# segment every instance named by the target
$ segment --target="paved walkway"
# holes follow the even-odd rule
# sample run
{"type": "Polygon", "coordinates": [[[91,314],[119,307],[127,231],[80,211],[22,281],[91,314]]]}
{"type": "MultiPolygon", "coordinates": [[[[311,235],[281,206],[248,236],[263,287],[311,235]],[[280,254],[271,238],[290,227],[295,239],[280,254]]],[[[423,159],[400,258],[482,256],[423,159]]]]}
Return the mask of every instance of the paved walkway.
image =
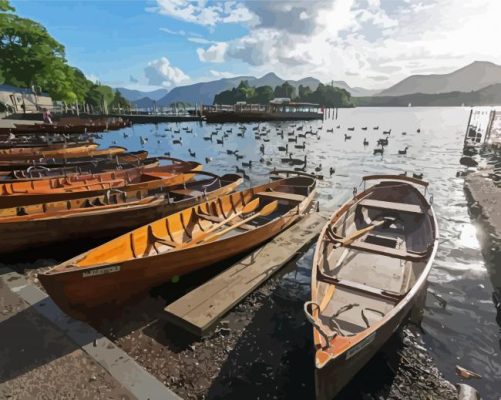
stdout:
{"type": "Polygon", "coordinates": [[[43,291],[26,281],[24,277],[6,268],[0,268],[0,351],[0,398],[25,399],[132,399],[167,400],[179,398],[120,349],[88,325],[70,318],[63,313],[43,291]]]}

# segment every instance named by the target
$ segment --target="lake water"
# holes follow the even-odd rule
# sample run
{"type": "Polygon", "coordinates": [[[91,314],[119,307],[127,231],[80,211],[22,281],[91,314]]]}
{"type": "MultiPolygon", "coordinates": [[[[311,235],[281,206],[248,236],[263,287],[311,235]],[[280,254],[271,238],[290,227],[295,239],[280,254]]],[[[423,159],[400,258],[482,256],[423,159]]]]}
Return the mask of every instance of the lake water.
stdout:
{"type": "MultiPolygon", "coordinates": [[[[429,181],[440,231],[440,245],[429,279],[429,290],[445,300],[445,307],[432,295],[428,294],[423,321],[425,343],[439,368],[452,383],[459,380],[454,371],[456,364],[472,370],[482,375],[482,380],[467,382],[477,388],[485,399],[497,398],[501,392],[501,333],[492,299],[495,266],[484,263],[476,233],[477,227],[472,223],[468,214],[462,178],[456,178],[456,172],[462,168],[459,163],[469,111],[465,108],[359,108],[340,110],[337,120],[330,119],[300,124],[315,131],[322,126],[319,139],[307,135],[306,150],[293,149],[294,158],[308,157],[308,173],[320,166],[325,179],[318,184],[320,206],[321,210],[333,210],[350,196],[354,186],[359,186],[361,176],[378,173],[400,173],[410,171],[424,174],[424,179],[429,181]],[[372,154],[378,139],[383,137],[382,131],[392,129],[384,156],[372,154]],[[408,145],[407,156],[397,154],[408,145]],[[330,177],[329,167],[335,167],[335,173],[330,177]],[[371,143],[363,147],[364,137],[371,143]],[[349,140],[343,138],[345,133],[353,137],[349,140]],[[355,127],[354,131],[348,131],[347,127],[355,127]],[[360,128],[368,126],[366,132],[360,128]]],[[[287,142],[287,132],[294,129],[287,123],[260,124],[271,128],[270,142],[265,143],[264,156],[259,152],[262,141],[256,140],[252,128],[257,124],[248,124],[244,138],[237,136],[237,124],[225,124],[222,131],[233,128],[223,145],[203,140],[215,129],[215,125],[185,123],[181,124],[138,125],[119,131],[104,134],[101,143],[105,145],[119,144],[132,150],[147,149],[152,156],[170,152],[172,157],[191,159],[188,149],[196,153],[195,159],[205,164],[205,157],[212,158],[204,169],[218,173],[235,172],[235,167],[243,161],[254,160],[252,169],[245,168],[250,179],[245,185],[254,185],[268,180],[268,172],[274,168],[287,168],[280,161],[284,154],[278,151],[278,146],[287,142]],[[173,134],[164,130],[170,126],[176,129],[189,126],[194,132],[173,134]],[[234,156],[226,154],[228,149],[237,150],[246,158],[237,162],[234,156]],[[285,130],[284,140],[275,135],[277,126],[285,130]],[[182,145],[173,145],[171,136],[182,137],[182,145]],[[140,141],[141,136],[149,139],[143,146],[140,141]]],[[[282,276],[279,286],[273,295],[276,302],[286,302],[299,310],[298,316],[302,315],[302,304],[309,296],[309,280],[312,253],[311,248],[296,264],[296,268],[282,276]]],[[[302,331],[311,336],[311,328],[302,331]]],[[[307,345],[310,338],[306,337],[303,342],[307,345]]],[[[288,148],[293,148],[295,143],[290,143],[288,148]]]]}

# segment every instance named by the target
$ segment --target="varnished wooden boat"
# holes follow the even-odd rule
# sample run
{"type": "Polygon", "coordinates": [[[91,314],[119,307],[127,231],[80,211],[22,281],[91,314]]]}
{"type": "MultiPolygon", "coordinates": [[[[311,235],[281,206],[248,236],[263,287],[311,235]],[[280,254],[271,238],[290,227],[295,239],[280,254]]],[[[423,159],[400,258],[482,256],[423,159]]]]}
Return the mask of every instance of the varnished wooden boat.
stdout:
{"type": "Polygon", "coordinates": [[[303,177],[294,177],[276,181],[222,197],[184,210],[141,227],[61,264],[46,272],[38,275],[41,283],[52,298],[67,313],[83,320],[90,310],[102,305],[119,304],[134,295],[167,281],[173,277],[183,275],[211,265],[254,248],[271,238],[299,219],[312,203],[315,191],[315,179],[303,177]]]}
{"type": "Polygon", "coordinates": [[[13,156],[18,155],[19,157],[28,156],[36,156],[45,151],[49,153],[54,150],[55,151],[61,151],[61,153],[65,151],[71,152],[72,151],[89,151],[97,149],[98,145],[99,144],[92,143],[88,144],[83,144],[64,146],[36,146],[17,147],[5,148],[0,149],[0,156],[13,156]]]}
{"type": "Polygon", "coordinates": [[[109,238],[163,217],[179,210],[233,192],[242,182],[242,178],[233,174],[219,176],[206,172],[196,172],[196,180],[180,185],[169,187],[167,193],[158,193],[146,190],[135,190],[131,192],[112,190],[102,195],[12,208],[0,209],[0,254],[9,253],[66,241],[87,238],[109,238]]]}
{"type": "Polygon", "coordinates": [[[139,165],[142,161],[146,159],[148,155],[147,151],[141,150],[143,151],[127,152],[111,155],[100,155],[76,157],[70,159],[58,158],[43,158],[19,160],[0,160],[0,171],[10,171],[16,169],[26,169],[35,165],[49,168],[54,167],[83,166],[81,165],[95,164],[108,161],[113,160],[120,164],[121,163],[126,164],[135,163],[139,165]]]}
{"type": "Polygon", "coordinates": [[[65,141],[46,143],[48,142],[32,141],[6,140],[4,141],[0,141],[0,150],[26,148],[35,151],[40,151],[58,149],[88,145],[94,144],[91,140],[73,141],[65,141]]]}
{"type": "Polygon", "coordinates": [[[201,164],[194,162],[177,162],[173,164],[151,168],[140,167],[131,170],[107,172],[93,176],[53,178],[5,183],[0,183],[0,208],[6,208],[62,200],[68,200],[84,196],[88,197],[102,194],[110,189],[119,189],[127,191],[148,189],[147,190],[159,189],[189,181],[194,177],[189,172],[199,171],[203,168],[201,164]]]}
{"type": "Polygon", "coordinates": [[[317,399],[331,400],[373,356],[399,327],[425,292],[425,286],[437,248],[438,238],[438,229],[433,209],[425,196],[428,183],[410,177],[377,175],[363,178],[364,182],[372,181],[375,185],[354,197],[337,210],[322,231],[318,240],[313,262],[311,286],[311,302],[305,303],[305,314],[314,327],[313,334],[315,349],[315,374],[317,399]],[[425,188],[424,196],[418,189],[425,188]]]}
{"type": "Polygon", "coordinates": [[[0,160],[34,160],[46,158],[64,158],[64,159],[84,157],[112,156],[126,152],[125,148],[116,146],[105,149],[97,149],[97,144],[90,144],[92,145],[87,145],[39,151],[27,148],[0,149],[0,160]]]}
{"type": "Polygon", "coordinates": [[[145,159],[138,167],[137,164],[119,164],[112,160],[107,161],[109,162],[90,163],[74,166],[50,168],[36,165],[29,167],[25,169],[8,171],[0,171],[0,183],[6,183],[54,178],[70,177],[79,176],[80,178],[85,175],[89,176],[106,172],[117,171],[123,172],[125,170],[143,167],[144,168],[152,168],[160,165],[160,160],[156,158],[145,159]]]}

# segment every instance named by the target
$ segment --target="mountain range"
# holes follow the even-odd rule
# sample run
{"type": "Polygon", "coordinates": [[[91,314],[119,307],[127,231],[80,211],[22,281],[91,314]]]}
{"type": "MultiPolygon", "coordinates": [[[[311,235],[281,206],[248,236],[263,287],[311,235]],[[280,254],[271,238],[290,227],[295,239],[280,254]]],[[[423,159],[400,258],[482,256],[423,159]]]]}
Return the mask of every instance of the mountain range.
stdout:
{"type": "MultiPolygon", "coordinates": [[[[449,74],[412,75],[387,89],[380,91],[366,89],[358,87],[350,87],[345,81],[336,81],[328,82],[351,93],[352,97],[365,99],[357,102],[360,105],[368,103],[375,104],[381,104],[400,103],[408,100],[406,96],[417,94],[422,94],[428,96],[421,96],[419,102],[432,102],[433,95],[449,93],[453,96],[440,96],[442,102],[447,97],[449,102],[460,93],[467,93],[477,91],[489,87],[491,92],[497,88],[496,84],[501,84],[501,66],[490,62],[476,61],[449,74]],[[372,103],[365,98],[374,97],[372,103]],[[376,100],[375,97],[381,97],[386,100],[376,100]],[[392,102],[391,97],[395,97],[392,102]]],[[[140,108],[152,107],[156,101],[156,106],[163,107],[168,106],[174,102],[185,102],[193,104],[212,104],[214,97],[217,93],[237,87],[242,80],[246,80],[254,87],[267,85],[274,87],[282,84],[286,81],[273,73],[269,73],[259,78],[252,76],[240,76],[176,87],[169,92],[165,89],[160,89],[153,92],[143,92],[121,88],[117,88],[126,98],[140,108]]],[[[300,85],[307,86],[314,91],[320,82],[317,78],[307,77],[300,80],[286,80],[296,88],[300,85]]],[[[465,104],[478,99],[498,98],[493,93],[486,91],[466,98],[465,104]]]]}
{"type": "MultiPolygon", "coordinates": [[[[125,98],[134,103],[137,107],[142,108],[152,107],[156,101],[157,107],[165,107],[174,102],[185,102],[193,104],[212,104],[214,97],[217,93],[237,87],[241,81],[247,80],[250,85],[255,87],[268,85],[274,87],[281,85],[286,81],[273,73],[269,73],[259,78],[252,76],[240,76],[182,86],[177,87],[168,92],[164,89],[160,89],[154,92],[143,92],[122,88],[117,88],[125,98]],[[158,96],[164,91],[163,96],[158,96]]],[[[298,80],[286,80],[297,89],[299,85],[308,86],[311,90],[315,90],[318,86],[320,82],[317,78],[308,77],[298,80]]],[[[334,81],[334,86],[345,89],[350,92],[361,96],[365,95],[369,95],[375,92],[361,88],[351,88],[345,81],[334,81]]]]}
{"type": "Polygon", "coordinates": [[[456,91],[463,92],[467,92],[476,91],[494,84],[501,83],[501,66],[488,62],[476,61],[449,74],[413,75],[386,89],[376,94],[379,96],[399,96],[417,93],[428,94],[448,93],[456,91]]]}
{"type": "Polygon", "coordinates": [[[489,106],[501,104],[501,83],[497,83],[475,91],[465,92],[455,91],[451,92],[430,94],[422,93],[416,93],[397,96],[383,96],[361,97],[354,98],[355,106],[383,107],[405,107],[409,105],[416,106],[435,106],[439,107],[452,106],[489,106]]]}

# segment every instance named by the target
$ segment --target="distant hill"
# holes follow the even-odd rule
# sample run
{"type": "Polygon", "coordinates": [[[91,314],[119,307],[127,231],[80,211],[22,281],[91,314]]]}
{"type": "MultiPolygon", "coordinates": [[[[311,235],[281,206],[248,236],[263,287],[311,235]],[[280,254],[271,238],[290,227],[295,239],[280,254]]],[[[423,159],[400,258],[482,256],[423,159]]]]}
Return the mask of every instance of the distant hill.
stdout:
{"type": "Polygon", "coordinates": [[[128,101],[135,102],[144,98],[148,98],[152,100],[158,100],[163,97],[168,93],[168,89],[159,89],[150,92],[146,92],[119,87],[115,89],[117,89],[128,101]]]}
{"type": "MultiPolygon", "coordinates": [[[[190,85],[180,86],[169,91],[165,89],[161,89],[151,92],[144,92],[123,88],[117,88],[124,97],[140,108],[152,108],[155,100],[158,107],[166,107],[175,102],[185,102],[193,104],[212,104],[215,95],[223,91],[237,87],[241,81],[247,80],[250,86],[256,87],[269,85],[273,88],[282,85],[286,80],[278,76],[274,73],[269,73],[259,78],[252,76],[240,76],[229,78],[225,78],[207,82],[202,82],[190,85]]],[[[356,96],[363,96],[370,95],[376,91],[373,91],[361,88],[352,88],[344,81],[335,81],[334,86],[344,89],[356,96]]],[[[307,77],[299,80],[287,80],[293,86],[297,89],[299,85],[308,86],[313,92],[317,88],[320,82],[317,78],[307,77]]]]}
{"type": "Polygon", "coordinates": [[[344,81],[333,81],[333,85],[342,89],[344,89],[349,92],[352,96],[370,96],[378,92],[378,90],[372,90],[359,87],[351,87],[344,81]]]}
{"type": "Polygon", "coordinates": [[[410,104],[413,106],[459,106],[463,105],[470,106],[484,106],[501,105],[501,83],[490,85],[479,90],[468,92],[460,92],[458,91],[446,93],[434,94],[416,93],[408,95],[398,96],[386,96],[358,97],[352,98],[356,106],[369,106],[373,107],[398,106],[404,107],[410,104]]]}
{"type": "MultiPolygon", "coordinates": [[[[214,81],[197,83],[192,85],[180,86],[173,89],[165,96],[157,102],[158,106],[167,106],[174,102],[179,101],[202,104],[212,104],[215,95],[223,91],[237,87],[242,80],[247,80],[250,86],[256,87],[268,85],[272,87],[278,86],[282,84],[286,81],[273,73],[269,73],[259,78],[248,76],[239,76],[231,78],[225,78],[214,81]]],[[[287,80],[291,85],[297,87],[301,84],[304,86],[309,86],[313,91],[317,88],[320,81],[314,78],[309,77],[297,81],[291,80],[287,80]]]]}
{"type": "Polygon", "coordinates": [[[488,62],[476,61],[466,66],[449,74],[417,75],[413,75],[405,79],[391,87],[378,93],[377,96],[399,96],[417,93],[424,94],[431,94],[457,92],[467,92],[476,91],[494,84],[501,83],[501,66],[488,62]]]}
{"type": "Polygon", "coordinates": [[[133,101],[134,105],[139,108],[151,108],[154,106],[155,102],[155,101],[148,97],[143,97],[143,98],[133,101]]]}

